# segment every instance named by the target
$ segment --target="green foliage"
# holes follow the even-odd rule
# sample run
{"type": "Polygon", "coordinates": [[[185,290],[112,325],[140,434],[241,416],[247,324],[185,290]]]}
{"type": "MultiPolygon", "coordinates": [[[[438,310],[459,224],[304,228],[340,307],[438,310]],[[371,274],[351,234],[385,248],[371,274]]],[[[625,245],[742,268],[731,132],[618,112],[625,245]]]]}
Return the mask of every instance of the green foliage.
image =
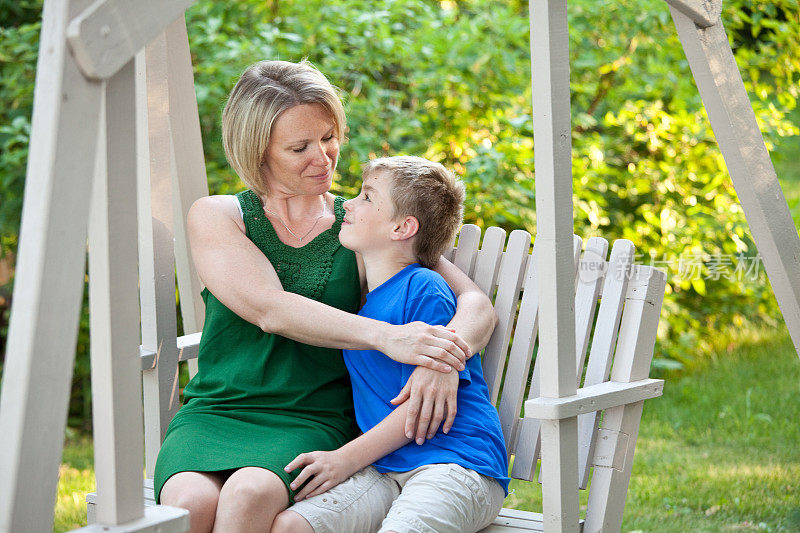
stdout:
{"type": "Polygon", "coordinates": [[[0,28],[0,42],[4,43],[0,51],[0,144],[0,196],[3,200],[0,204],[0,256],[15,250],[18,233],[27,158],[33,95],[40,23],[31,23],[16,27],[0,28]]]}
{"type": "MultiPolygon", "coordinates": [[[[237,76],[247,65],[262,58],[310,59],[342,89],[348,112],[351,140],[342,150],[337,191],[352,195],[359,182],[360,164],[371,157],[399,153],[423,154],[453,167],[468,186],[467,222],[535,231],[529,47],[526,5],[497,2],[379,2],[366,11],[356,2],[286,2],[271,10],[263,4],[239,3],[236,9],[221,9],[216,2],[201,2],[188,12],[201,108],[217,110],[203,121],[212,191],[227,192],[239,186],[224,163],[218,139],[218,112],[237,76]]],[[[638,260],[668,269],[669,284],[661,332],[661,353],[674,362],[689,363],[709,352],[708,333],[730,325],[738,328],[748,321],[773,321],[778,312],[762,271],[752,280],[757,253],[711,131],[667,9],[662,1],[596,2],[587,0],[570,2],[575,230],[582,235],[632,239],[641,254],[638,260]]],[[[784,115],[795,107],[800,73],[799,8],[794,2],[726,1],[724,19],[767,143],[799,131],[784,115]]],[[[663,367],[676,366],[660,358],[663,367]]]]}
{"type": "MultiPolygon", "coordinates": [[[[527,2],[491,0],[378,0],[371,2],[304,0],[219,2],[199,0],[187,13],[210,192],[228,194],[243,187],[225,162],[220,139],[220,114],[228,92],[246,66],[260,59],[312,60],[341,90],[349,120],[349,142],[343,146],[335,192],[354,195],[360,179],[360,164],[374,156],[403,153],[424,155],[450,166],[464,179],[468,192],[466,222],[535,231],[530,53],[527,2]]],[[[753,280],[735,271],[737,263],[757,254],[663,0],[569,1],[575,231],[585,237],[628,238],[638,247],[641,261],[666,268],[669,274],[657,363],[668,369],[702,359],[710,352],[710,333],[755,322],[773,323],[779,314],[763,272],[753,280]]],[[[800,94],[800,7],[795,0],[725,0],[723,19],[768,147],[799,131],[788,117],[800,94]]],[[[31,23],[30,11],[39,5],[34,0],[23,3],[0,2],[0,14],[9,13],[0,51],[0,253],[15,250],[27,150],[39,22],[31,23]]],[[[85,412],[79,401],[70,410],[75,417],[85,412]]]]}

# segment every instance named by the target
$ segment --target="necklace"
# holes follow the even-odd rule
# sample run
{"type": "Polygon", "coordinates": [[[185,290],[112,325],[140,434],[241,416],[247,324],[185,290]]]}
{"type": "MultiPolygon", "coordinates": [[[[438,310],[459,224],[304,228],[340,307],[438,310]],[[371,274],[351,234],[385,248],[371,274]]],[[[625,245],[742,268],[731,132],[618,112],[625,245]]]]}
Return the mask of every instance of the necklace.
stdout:
{"type": "Polygon", "coordinates": [[[269,214],[277,218],[278,220],[285,229],[301,243],[313,230],[316,226],[318,222],[322,217],[326,215],[328,211],[327,206],[327,202],[323,200],[323,209],[321,214],[316,217],[312,226],[306,233],[301,236],[297,235],[282,219],[280,215],[266,207],[266,203],[264,206],[264,210],[269,214]]]}

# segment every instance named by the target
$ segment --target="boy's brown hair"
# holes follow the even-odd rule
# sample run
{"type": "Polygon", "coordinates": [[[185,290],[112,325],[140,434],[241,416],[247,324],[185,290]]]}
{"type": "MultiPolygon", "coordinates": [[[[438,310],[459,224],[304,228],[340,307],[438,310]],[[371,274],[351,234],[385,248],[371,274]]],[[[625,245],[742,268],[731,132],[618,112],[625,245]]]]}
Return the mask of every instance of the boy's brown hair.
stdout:
{"type": "Polygon", "coordinates": [[[376,172],[385,171],[391,176],[391,197],[394,209],[394,217],[413,216],[420,223],[413,248],[417,261],[426,268],[434,268],[448,245],[452,243],[462,221],[465,192],[463,183],[441,164],[420,157],[408,156],[376,158],[365,165],[362,175],[364,180],[376,172]]]}

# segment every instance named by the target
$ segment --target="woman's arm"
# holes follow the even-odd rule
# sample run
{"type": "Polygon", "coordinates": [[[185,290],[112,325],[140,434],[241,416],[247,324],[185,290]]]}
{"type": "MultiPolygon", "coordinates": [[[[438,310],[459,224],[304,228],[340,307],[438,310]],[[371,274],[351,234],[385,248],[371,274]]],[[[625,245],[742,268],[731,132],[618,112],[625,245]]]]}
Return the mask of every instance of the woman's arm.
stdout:
{"type": "Polygon", "coordinates": [[[277,274],[267,258],[245,235],[245,229],[236,204],[227,196],[211,196],[197,200],[188,213],[187,225],[193,258],[200,278],[209,290],[227,307],[236,314],[267,332],[277,334],[312,345],[336,348],[378,350],[398,361],[449,372],[452,367],[463,370],[465,358],[469,355],[469,348],[459,336],[446,328],[419,323],[397,326],[355,315],[283,290],[277,274]]]}
{"type": "Polygon", "coordinates": [[[324,492],[334,487],[365,467],[413,440],[404,433],[404,422],[406,417],[407,401],[391,413],[377,425],[365,433],[336,450],[330,451],[317,451],[300,454],[284,468],[287,473],[299,468],[303,469],[290,486],[294,491],[308,481],[302,490],[296,494],[294,500],[298,501],[324,492]]]}

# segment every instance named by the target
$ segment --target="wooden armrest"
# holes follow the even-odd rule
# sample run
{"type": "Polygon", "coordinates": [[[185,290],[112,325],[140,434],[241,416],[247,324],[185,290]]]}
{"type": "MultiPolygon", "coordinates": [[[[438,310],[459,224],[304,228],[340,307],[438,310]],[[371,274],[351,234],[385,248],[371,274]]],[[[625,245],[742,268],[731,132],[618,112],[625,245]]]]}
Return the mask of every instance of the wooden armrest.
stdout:
{"type": "MultiPolygon", "coordinates": [[[[186,335],[177,338],[177,346],[179,353],[179,361],[187,361],[191,359],[197,358],[198,354],[200,340],[202,331],[186,335]]],[[[143,349],[140,345],[139,350],[142,363],[142,370],[146,370],[154,368],[156,357],[156,353],[152,351],[143,349]]]]}
{"type": "Polygon", "coordinates": [[[538,397],[525,402],[525,418],[532,418],[544,420],[559,420],[653,398],[662,395],[664,381],[659,379],[645,379],[628,383],[610,381],[578,389],[576,395],[559,398],[538,397]]]}

